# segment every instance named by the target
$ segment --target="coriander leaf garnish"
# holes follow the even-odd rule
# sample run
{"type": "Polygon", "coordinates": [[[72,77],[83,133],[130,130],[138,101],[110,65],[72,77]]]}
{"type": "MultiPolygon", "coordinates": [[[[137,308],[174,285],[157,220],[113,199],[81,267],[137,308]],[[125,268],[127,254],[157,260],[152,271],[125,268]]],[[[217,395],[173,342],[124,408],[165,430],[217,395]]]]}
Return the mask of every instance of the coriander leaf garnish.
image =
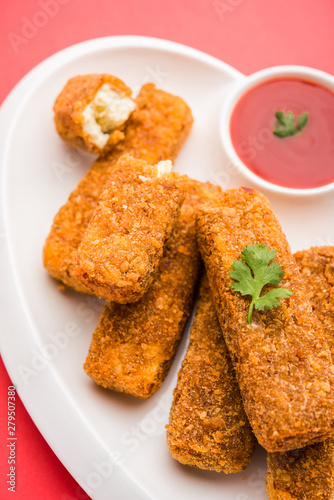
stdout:
{"type": "Polygon", "coordinates": [[[277,120],[275,123],[275,129],[272,133],[281,138],[295,135],[303,130],[307,123],[309,114],[305,112],[295,118],[294,114],[289,110],[285,115],[284,111],[278,111],[274,114],[277,120]]]}
{"type": "Polygon", "coordinates": [[[299,116],[297,118],[298,128],[300,132],[304,127],[305,127],[308,122],[308,119],[309,115],[306,111],[299,116]]]}
{"type": "Polygon", "coordinates": [[[232,289],[244,295],[251,295],[252,299],[249,309],[248,316],[248,324],[251,324],[251,318],[254,307],[259,310],[269,309],[280,306],[280,299],[287,298],[294,293],[286,288],[275,288],[260,297],[261,291],[266,284],[276,285],[281,282],[281,278],[283,271],[277,262],[272,261],[276,256],[276,251],[273,249],[269,249],[268,245],[250,245],[244,247],[241,253],[241,260],[235,260],[231,266],[233,270],[229,272],[230,277],[234,280],[231,284],[232,289]]]}

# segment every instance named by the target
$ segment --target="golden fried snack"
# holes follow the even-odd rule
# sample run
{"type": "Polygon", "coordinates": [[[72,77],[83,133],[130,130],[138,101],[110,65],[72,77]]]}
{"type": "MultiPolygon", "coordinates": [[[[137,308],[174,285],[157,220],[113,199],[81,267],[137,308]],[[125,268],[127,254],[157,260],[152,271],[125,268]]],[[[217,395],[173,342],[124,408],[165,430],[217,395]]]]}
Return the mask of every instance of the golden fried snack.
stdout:
{"type": "Polygon", "coordinates": [[[296,261],[302,278],[306,286],[307,293],[314,311],[317,315],[323,327],[324,335],[331,351],[332,357],[334,356],[334,246],[323,246],[321,247],[313,247],[308,250],[296,252],[294,255],[296,261]]]}
{"type": "Polygon", "coordinates": [[[108,151],[115,144],[124,138],[124,125],[136,106],[135,102],[130,98],[132,93],[131,89],[125,85],[123,81],[114,76],[106,74],[89,74],[72,77],[66,84],[55,101],[54,108],[54,119],[57,130],[61,137],[73,147],[86,150],[99,155],[108,151]]]}
{"type": "MultiPolygon", "coordinates": [[[[267,491],[269,500],[332,500],[334,496],[334,438],[330,437],[326,441],[303,448],[283,453],[269,453],[267,459],[267,491]]],[[[324,328],[324,335],[334,357],[334,247],[325,246],[323,247],[315,247],[305,251],[300,251],[294,254],[310,300],[313,308],[324,328]]]]}
{"type": "Polygon", "coordinates": [[[77,253],[76,265],[74,271],[76,278],[91,290],[95,295],[108,301],[123,303],[134,302],[140,299],[152,282],[163,254],[164,245],[170,235],[185,195],[184,183],[187,178],[171,171],[172,167],[171,161],[162,161],[153,167],[143,160],[136,159],[128,155],[123,155],[114,167],[85,233],[77,253]]]}
{"type": "Polygon", "coordinates": [[[190,334],[190,343],[179,374],[167,428],[167,443],[170,452],[175,459],[184,464],[219,472],[232,473],[242,471],[249,465],[255,446],[255,439],[244,410],[238,386],[225,342],[219,324],[206,274],[201,281],[200,294],[196,307],[196,311],[190,334]]]}
{"type": "Polygon", "coordinates": [[[246,413],[259,443],[268,451],[286,451],[324,440],[333,433],[334,407],[334,371],[329,350],[319,320],[314,313],[286,238],[275,216],[267,198],[256,190],[245,188],[227,190],[215,204],[200,209],[198,220],[198,240],[202,256],[206,266],[219,320],[236,373],[246,413]],[[284,274],[279,287],[289,288],[293,292],[292,296],[281,301],[281,305],[270,310],[254,311],[251,324],[246,323],[251,299],[232,289],[229,272],[235,259],[240,259],[242,248],[251,244],[267,245],[278,252],[276,259],[284,274]]]}
{"type": "Polygon", "coordinates": [[[196,285],[200,273],[201,261],[196,241],[195,218],[198,205],[218,192],[220,188],[209,183],[203,184],[196,181],[190,181],[190,191],[182,206],[171,236],[168,241],[154,282],[140,301],[136,303],[126,304],[111,303],[106,305],[100,317],[99,323],[94,333],[84,368],[87,374],[98,384],[104,387],[142,398],[149,398],[160,386],[167,374],[172,362],[184,328],[192,309],[196,285]]]}
{"type": "Polygon", "coordinates": [[[169,160],[174,161],[190,130],[193,121],[191,111],[185,102],[180,98],[155,88],[154,84],[145,84],[136,99],[136,108],[127,122],[124,132],[125,138],[114,147],[110,154],[98,159],[92,166],[71,194],[66,204],[62,206],[55,217],[49,234],[44,245],[43,258],[44,266],[53,277],[61,281],[67,286],[72,287],[79,292],[90,293],[90,290],[77,280],[74,275],[74,268],[77,251],[89,222],[114,166],[122,155],[127,153],[136,158],[142,159],[153,165],[163,160],[169,160]]]}
{"type": "Polygon", "coordinates": [[[269,453],[267,457],[267,470],[266,487],[269,500],[332,500],[334,493],[334,481],[333,477],[334,463],[334,438],[332,437],[323,442],[314,444],[303,448],[284,452],[269,453]]]}

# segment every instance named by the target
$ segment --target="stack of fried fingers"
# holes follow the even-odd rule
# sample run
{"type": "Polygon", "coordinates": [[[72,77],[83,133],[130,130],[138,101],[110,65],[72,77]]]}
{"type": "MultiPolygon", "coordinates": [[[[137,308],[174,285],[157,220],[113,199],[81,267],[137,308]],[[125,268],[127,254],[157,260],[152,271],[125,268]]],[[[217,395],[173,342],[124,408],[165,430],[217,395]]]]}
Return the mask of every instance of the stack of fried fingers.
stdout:
{"type": "Polygon", "coordinates": [[[72,146],[99,153],[99,157],[88,171],[55,217],[44,247],[44,265],[51,275],[64,285],[82,293],[93,294],[107,301],[94,334],[84,368],[87,374],[99,385],[142,398],[148,398],[159,388],[170,367],[192,309],[201,266],[195,231],[197,207],[221,192],[220,188],[211,184],[194,181],[169,171],[191,128],[192,118],[190,109],[181,98],[157,89],[151,84],[144,85],[136,99],[129,104],[131,90],[117,78],[106,75],[86,75],[71,79],[57,98],[54,109],[56,127],[62,138],[72,146]],[[106,91],[120,106],[120,101],[126,101],[127,111],[124,123],[118,122],[110,109],[104,109],[106,91]],[[110,130],[100,128],[101,135],[96,134],[102,119],[118,125],[110,130]],[[85,118],[96,110],[94,130],[85,118]]]}
{"type": "Polygon", "coordinates": [[[119,79],[110,75],[84,75],[70,80],[57,98],[54,109],[56,129],[69,145],[96,153],[98,157],[55,217],[43,251],[44,266],[63,286],[104,299],[106,303],[93,336],[84,369],[99,386],[146,399],[157,391],[168,373],[193,307],[199,281],[202,276],[194,321],[191,328],[189,345],[179,374],[167,428],[167,443],[172,456],[181,463],[203,469],[232,473],[244,470],[250,462],[257,440],[268,452],[267,492],[270,500],[332,499],[334,492],[334,371],[332,360],[334,349],[334,248],[318,247],[292,255],[288,242],[267,198],[256,190],[245,188],[222,191],[218,186],[193,180],[172,171],[173,163],[188,135],[193,121],[191,111],[184,101],[149,84],[143,86],[135,100],[131,98],[131,90],[119,79]],[[254,309],[249,322],[250,297],[233,289],[230,273],[234,262],[239,259],[244,248],[252,244],[277,251],[275,260],[283,272],[278,288],[287,288],[291,292],[270,309],[254,309]]]}
{"type": "Polygon", "coordinates": [[[190,335],[190,343],[179,374],[167,430],[167,441],[171,455],[182,463],[210,470],[233,472],[244,469],[249,463],[254,446],[253,433],[268,452],[267,492],[270,500],[332,499],[334,494],[333,412],[333,367],[330,356],[333,352],[334,302],[334,247],[318,247],[292,255],[287,241],[267,199],[255,190],[242,188],[227,191],[199,210],[197,220],[198,242],[208,275],[210,287],[204,277],[190,335]],[[250,299],[236,292],[231,286],[230,270],[235,259],[239,258],[244,247],[253,243],[277,249],[277,261],[284,271],[280,287],[288,286],[294,293],[273,310],[254,311],[251,325],[247,320],[250,299]],[[241,416],[239,400],[245,412],[247,426],[241,416]],[[231,414],[236,416],[231,426],[231,414]]]}

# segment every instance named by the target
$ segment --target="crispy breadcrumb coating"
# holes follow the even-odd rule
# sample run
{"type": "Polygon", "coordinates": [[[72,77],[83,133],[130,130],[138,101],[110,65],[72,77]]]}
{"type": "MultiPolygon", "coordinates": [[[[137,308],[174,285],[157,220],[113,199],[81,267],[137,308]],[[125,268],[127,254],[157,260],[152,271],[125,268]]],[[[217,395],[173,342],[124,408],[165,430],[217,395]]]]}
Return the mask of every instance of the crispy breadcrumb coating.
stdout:
{"type": "Polygon", "coordinates": [[[308,250],[296,252],[294,256],[300,271],[303,280],[306,286],[307,294],[312,306],[320,321],[323,327],[325,338],[330,348],[333,359],[334,353],[334,246],[323,246],[321,247],[313,247],[308,250]]]}
{"type": "Polygon", "coordinates": [[[114,76],[106,74],[89,74],[72,77],[66,84],[56,99],[54,106],[54,119],[56,128],[61,137],[74,148],[81,149],[100,155],[107,152],[110,149],[119,141],[124,139],[124,123],[109,132],[109,137],[106,144],[101,147],[98,146],[91,135],[85,129],[85,119],[84,114],[87,107],[94,99],[98,91],[102,87],[107,85],[114,92],[122,98],[129,99],[132,93],[131,89],[125,85],[123,81],[114,76]]]}
{"type": "Polygon", "coordinates": [[[269,500],[332,500],[334,493],[334,480],[333,476],[334,466],[334,438],[332,437],[323,442],[314,444],[303,448],[289,451],[282,453],[268,453],[267,460],[267,477],[266,482],[267,492],[269,500]]]}
{"type": "Polygon", "coordinates": [[[152,282],[163,254],[164,245],[170,235],[185,195],[185,177],[173,172],[167,173],[159,173],[159,166],[148,165],[146,161],[136,159],[128,155],[123,155],[114,167],[85,233],[77,253],[75,276],[97,296],[106,300],[122,303],[134,302],[140,299],[152,282]]]}
{"type": "Polygon", "coordinates": [[[208,274],[220,323],[235,369],[247,416],[259,443],[268,451],[286,451],[324,440],[333,433],[334,407],[334,371],[329,350],[319,320],[314,313],[286,238],[266,197],[257,191],[249,188],[227,190],[213,205],[200,208],[198,220],[198,239],[201,252],[208,274]],[[270,310],[254,311],[251,325],[247,324],[247,317],[250,301],[250,296],[243,296],[231,288],[231,279],[229,275],[233,261],[241,257],[242,248],[251,244],[267,245],[277,251],[276,261],[282,268],[284,275],[279,286],[289,288],[294,294],[287,299],[281,300],[281,306],[270,310]]]}
{"type": "Polygon", "coordinates": [[[122,155],[127,153],[136,158],[142,159],[153,165],[162,160],[174,160],[187,137],[193,121],[191,111],[187,105],[181,98],[157,89],[154,84],[146,84],[142,88],[136,100],[137,107],[128,120],[124,132],[125,138],[115,146],[109,155],[100,158],[94,163],[56,215],[44,246],[43,257],[44,266],[53,277],[63,282],[67,286],[84,293],[90,293],[90,290],[77,280],[74,275],[74,268],[77,251],[89,222],[111,173],[112,169],[122,155]]]}
{"type": "MultiPolygon", "coordinates": [[[[283,453],[269,453],[267,460],[267,491],[269,500],[332,500],[334,496],[334,438],[330,437],[326,441],[303,448],[283,453]]],[[[324,328],[324,335],[334,357],[334,247],[325,246],[323,247],[315,247],[305,251],[300,251],[294,254],[298,266],[313,308],[324,328]]]]}
{"type": "Polygon", "coordinates": [[[201,280],[200,294],[196,306],[196,311],[190,334],[190,343],[179,374],[167,428],[167,443],[172,457],[184,464],[219,472],[232,473],[242,471],[249,465],[255,446],[255,439],[245,413],[235,375],[213,303],[212,293],[206,275],[201,280]]]}
{"type": "Polygon", "coordinates": [[[84,368],[87,374],[98,384],[104,387],[142,398],[149,398],[160,386],[167,374],[173,360],[187,320],[192,310],[195,291],[201,267],[201,261],[196,241],[195,218],[198,205],[219,192],[220,188],[209,183],[204,184],[196,181],[191,181],[188,194],[182,206],[171,236],[168,241],[154,282],[139,303],[123,304],[110,303],[105,306],[94,334],[84,368]]]}

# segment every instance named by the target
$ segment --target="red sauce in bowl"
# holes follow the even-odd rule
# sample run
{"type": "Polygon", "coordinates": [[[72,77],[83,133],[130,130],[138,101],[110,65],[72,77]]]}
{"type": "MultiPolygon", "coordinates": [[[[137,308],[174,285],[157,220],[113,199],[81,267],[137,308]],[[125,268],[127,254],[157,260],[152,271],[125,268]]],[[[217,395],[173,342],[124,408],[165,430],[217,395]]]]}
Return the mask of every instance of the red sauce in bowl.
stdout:
{"type": "Polygon", "coordinates": [[[269,80],[254,87],[241,97],[234,108],[230,122],[230,130],[233,146],[243,163],[253,172],[266,181],[285,187],[302,189],[320,187],[334,182],[334,93],[329,89],[313,82],[305,80],[285,77],[269,80]],[[292,136],[281,138],[273,134],[276,120],[275,113],[282,110],[286,113],[291,110],[295,117],[300,115],[304,112],[308,112],[308,122],[303,130],[292,136]]]}

